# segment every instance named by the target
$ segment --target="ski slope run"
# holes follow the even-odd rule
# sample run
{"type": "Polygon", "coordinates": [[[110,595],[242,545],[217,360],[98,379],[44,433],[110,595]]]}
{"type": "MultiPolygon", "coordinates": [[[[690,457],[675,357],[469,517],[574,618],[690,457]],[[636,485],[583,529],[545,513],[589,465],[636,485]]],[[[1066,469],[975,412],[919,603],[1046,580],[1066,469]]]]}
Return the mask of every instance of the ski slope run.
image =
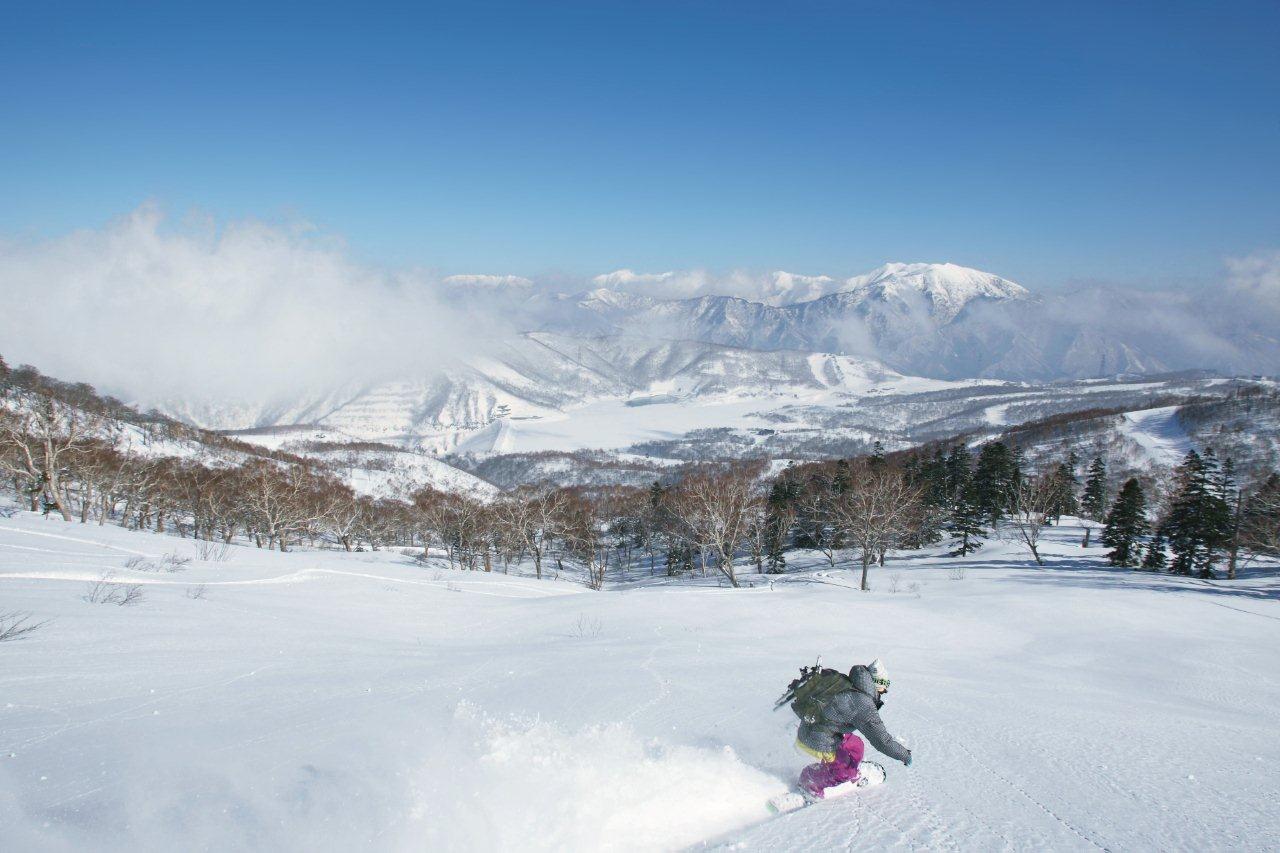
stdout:
{"type": "Polygon", "coordinates": [[[1126,413],[1122,415],[1119,427],[1121,434],[1135,442],[1152,462],[1159,466],[1169,469],[1176,467],[1193,447],[1190,437],[1177,418],[1178,405],[1126,413]]]}
{"type": "Polygon", "coordinates": [[[922,553],[875,570],[872,593],[858,592],[853,575],[799,555],[789,561],[796,573],[731,591],[708,580],[651,579],[640,571],[596,594],[573,580],[458,572],[393,553],[278,552],[235,546],[226,560],[201,560],[195,542],[20,514],[0,521],[0,611],[25,610],[49,624],[21,641],[0,644],[0,824],[8,850],[665,850],[707,846],[741,850],[1004,849],[1010,850],[1271,849],[1280,833],[1280,585],[1263,571],[1232,586],[1108,571],[1071,525],[1053,531],[1042,570],[1009,545],[990,541],[955,578],[954,561],[922,553]],[[771,705],[796,670],[820,654],[829,666],[884,658],[895,679],[883,718],[915,751],[911,769],[886,760],[886,785],[772,819],[764,801],[788,786],[806,760],[793,749],[795,720],[771,705]],[[143,601],[127,608],[83,600],[91,583],[108,571],[112,583],[142,584],[143,601]],[[167,553],[194,558],[181,572],[143,571],[124,565],[135,556],[157,565],[167,553]]]}

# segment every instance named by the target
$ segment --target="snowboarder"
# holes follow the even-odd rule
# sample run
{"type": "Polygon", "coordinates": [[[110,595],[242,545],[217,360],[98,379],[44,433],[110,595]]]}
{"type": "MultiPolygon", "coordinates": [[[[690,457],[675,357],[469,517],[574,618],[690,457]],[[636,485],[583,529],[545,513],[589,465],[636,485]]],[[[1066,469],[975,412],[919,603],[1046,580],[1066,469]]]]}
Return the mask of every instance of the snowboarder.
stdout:
{"type": "MultiPolygon", "coordinates": [[[[791,705],[801,719],[796,744],[798,748],[819,761],[804,768],[800,775],[799,786],[806,796],[816,799],[824,798],[826,790],[847,782],[860,784],[871,780],[860,778],[859,768],[863,761],[865,749],[863,737],[880,752],[910,767],[912,753],[889,734],[881,720],[878,710],[883,704],[890,682],[885,666],[877,659],[868,666],[856,665],[845,675],[833,670],[821,670],[802,677],[798,688],[791,689],[798,700],[791,705]]],[[[878,781],[883,781],[883,768],[876,767],[878,781]]]]}

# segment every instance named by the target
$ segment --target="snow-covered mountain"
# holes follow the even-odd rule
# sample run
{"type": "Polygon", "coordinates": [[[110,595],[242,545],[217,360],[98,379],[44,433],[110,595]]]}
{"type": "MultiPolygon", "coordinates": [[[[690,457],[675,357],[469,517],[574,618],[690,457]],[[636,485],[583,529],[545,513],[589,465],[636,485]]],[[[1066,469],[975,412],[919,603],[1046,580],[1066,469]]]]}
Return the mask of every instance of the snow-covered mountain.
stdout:
{"type": "Polygon", "coordinates": [[[970,303],[976,300],[1027,299],[1030,295],[1027,290],[1016,283],[992,274],[952,264],[889,263],[867,274],[850,279],[846,289],[857,304],[878,304],[914,307],[923,297],[926,301],[931,318],[940,323],[950,322],[970,303]]]}
{"type": "Polygon", "coordinates": [[[312,423],[353,437],[442,452],[463,448],[498,450],[512,426],[573,417],[591,405],[659,398],[686,400],[757,400],[829,392],[847,403],[873,387],[906,381],[990,379],[1033,382],[1201,368],[1236,374],[1280,369],[1280,339],[1263,324],[1247,333],[1215,325],[1214,314],[1186,297],[1133,293],[1120,297],[1099,289],[1039,298],[1008,278],[948,263],[890,263],[863,275],[843,279],[775,272],[763,277],[712,278],[700,273],[643,274],[624,269],[594,278],[589,290],[568,293],[513,276],[454,276],[450,281],[450,300],[483,316],[501,315],[513,331],[482,348],[429,364],[392,365],[375,381],[337,383],[270,400],[169,400],[160,409],[203,426],[229,429],[312,423]],[[736,288],[746,295],[719,292],[736,288]]]}
{"type": "Polygon", "coordinates": [[[688,340],[670,340],[620,336],[580,337],[533,331],[516,337],[481,357],[459,359],[420,376],[354,388],[285,406],[270,403],[255,411],[250,406],[186,408],[187,416],[226,429],[274,427],[286,423],[307,424],[336,431],[355,439],[382,441],[439,452],[451,450],[497,422],[562,419],[594,401],[618,401],[634,408],[656,400],[754,400],[783,397],[793,401],[826,393],[854,395],[909,380],[875,362],[846,356],[790,350],[754,350],[688,340]],[[237,422],[248,414],[250,423],[237,422]]]}
{"type": "Polygon", "coordinates": [[[1029,292],[1015,283],[990,274],[950,264],[893,264],[841,281],[825,277],[799,277],[783,272],[772,273],[758,298],[708,293],[682,299],[659,299],[620,285],[614,277],[599,277],[595,281],[603,286],[579,295],[571,309],[544,320],[545,327],[571,334],[644,330],[663,337],[695,340],[756,349],[798,349],[814,351],[848,351],[879,359],[881,346],[891,352],[905,341],[949,325],[970,305],[1029,299],[1029,292]]]}
{"type": "Polygon", "coordinates": [[[872,272],[805,291],[805,298],[786,300],[708,294],[684,299],[656,299],[628,290],[599,289],[579,296],[573,310],[542,318],[542,327],[567,333],[636,332],[757,349],[791,349],[844,353],[877,360],[900,373],[945,379],[985,378],[1042,381],[1188,369],[1210,369],[1225,373],[1269,373],[1280,370],[1280,337],[1264,315],[1245,328],[1238,320],[1242,312],[1221,311],[1217,301],[1181,293],[1118,292],[1098,287],[1037,296],[1009,279],[953,264],[888,264],[872,272]]]}

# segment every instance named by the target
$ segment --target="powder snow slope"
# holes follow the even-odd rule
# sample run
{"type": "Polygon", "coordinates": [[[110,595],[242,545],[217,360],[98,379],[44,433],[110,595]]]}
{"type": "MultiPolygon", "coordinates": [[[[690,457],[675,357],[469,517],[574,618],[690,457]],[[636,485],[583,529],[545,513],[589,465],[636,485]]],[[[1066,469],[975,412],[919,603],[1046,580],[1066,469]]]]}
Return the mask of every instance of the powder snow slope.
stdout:
{"type": "Polygon", "coordinates": [[[1178,406],[1171,406],[1126,413],[1122,416],[1119,426],[1119,431],[1138,445],[1155,465],[1168,469],[1177,466],[1194,447],[1185,428],[1178,421],[1178,406]]]}
{"type": "Polygon", "coordinates": [[[573,582],[422,566],[397,553],[269,552],[237,545],[226,561],[202,561],[193,541],[21,514],[0,521],[0,603],[52,621],[25,640],[0,644],[0,816],[6,850],[671,850],[711,844],[739,850],[1003,849],[1007,850],[1272,849],[1280,827],[1280,688],[1280,585],[1256,566],[1250,579],[1213,584],[1103,569],[1100,549],[1082,550],[1073,520],[1053,529],[1041,569],[1012,546],[995,540],[963,563],[926,553],[891,558],[863,594],[849,570],[821,570],[803,553],[788,558],[792,573],[733,591],[708,581],[649,579],[642,567],[596,594],[573,582]],[[886,785],[772,820],[764,801],[787,786],[807,759],[794,751],[795,720],[771,705],[795,671],[818,655],[835,667],[882,657],[895,677],[884,720],[915,752],[911,769],[889,762],[886,785]],[[83,601],[88,584],[106,571],[145,590],[140,604],[123,607],[83,601]],[[124,565],[134,555],[154,562],[168,551],[197,558],[181,573],[147,572],[124,565]]]}

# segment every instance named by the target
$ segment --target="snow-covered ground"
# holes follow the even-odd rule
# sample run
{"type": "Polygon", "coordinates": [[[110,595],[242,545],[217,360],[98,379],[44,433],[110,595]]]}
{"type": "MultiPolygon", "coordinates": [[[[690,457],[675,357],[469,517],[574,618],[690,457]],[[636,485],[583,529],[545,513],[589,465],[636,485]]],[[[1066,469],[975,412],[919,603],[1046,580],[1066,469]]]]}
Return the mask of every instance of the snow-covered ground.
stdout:
{"type": "Polygon", "coordinates": [[[872,593],[858,592],[853,575],[794,558],[803,571],[735,591],[707,581],[626,580],[596,594],[571,581],[455,571],[417,564],[400,553],[268,552],[235,546],[225,560],[201,559],[193,541],[23,515],[0,520],[0,611],[26,610],[51,623],[23,640],[0,644],[0,846],[9,850],[525,850],[671,849],[709,845],[748,850],[913,849],[1274,849],[1280,823],[1280,582],[1263,572],[1229,586],[1105,569],[1071,524],[1053,532],[1043,570],[1010,545],[993,541],[964,563],[920,553],[875,570],[872,593]],[[771,705],[796,670],[819,654],[832,666],[884,658],[894,678],[884,720],[915,752],[911,769],[890,763],[887,785],[772,819],[764,800],[787,786],[806,760],[793,750],[794,718],[771,705]],[[104,571],[143,588],[143,600],[126,608],[82,598],[104,571]],[[157,565],[168,552],[197,558],[177,573],[126,568],[133,556],[157,565]]]}
{"type": "Polygon", "coordinates": [[[1176,467],[1193,447],[1192,443],[1184,427],[1179,423],[1177,415],[1179,406],[1170,406],[1126,413],[1122,416],[1119,426],[1121,434],[1133,440],[1145,453],[1153,465],[1168,468],[1176,467]]]}
{"type": "Polygon", "coordinates": [[[485,499],[492,498],[498,491],[492,484],[424,453],[389,446],[384,450],[360,447],[356,438],[332,429],[307,426],[237,431],[234,438],[271,450],[283,450],[323,461],[339,473],[357,494],[379,497],[403,498],[426,485],[442,491],[468,494],[485,499]],[[309,449],[308,444],[317,443],[329,449],[319,451],[309,449]],[[358,449],[347,448],[343,444],[350,444],[358,449]]]}
{"type": "Polygon", "coordinates": [[[459,445],[458,452],[507,453],[625,447],[642,442],[677,438],[692,430],[718,427],[731,423],[743,428],[767,428],[771,423],[758,414],[772,406],[794,405],[798,398],[793,394],[786,397],[764,400],[757,398],[679,399],[599,400],[558,415],[522,420],[506,419],[495,422],[459,445]]]}

